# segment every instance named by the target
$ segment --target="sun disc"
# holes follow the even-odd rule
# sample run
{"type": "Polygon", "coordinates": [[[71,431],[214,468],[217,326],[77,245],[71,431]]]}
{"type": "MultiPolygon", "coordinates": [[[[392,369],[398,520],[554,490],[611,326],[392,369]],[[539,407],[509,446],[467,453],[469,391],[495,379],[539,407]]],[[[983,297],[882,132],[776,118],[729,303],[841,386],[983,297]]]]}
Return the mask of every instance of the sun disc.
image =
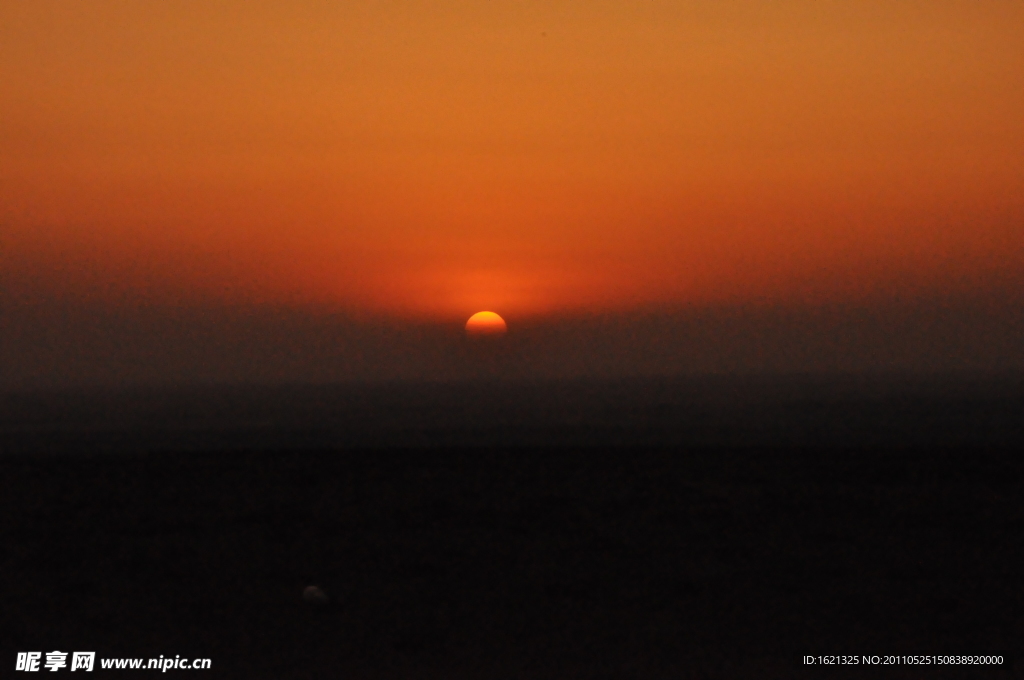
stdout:
{"type": "Polygon", "coordinates": [[[494,312],[486,311],[482,311],[472,315],[466,323],[465,328],[467,335],[473,337],[494,337],[504,335],[507,330],[507,326],[503,318],[494,312]]]}

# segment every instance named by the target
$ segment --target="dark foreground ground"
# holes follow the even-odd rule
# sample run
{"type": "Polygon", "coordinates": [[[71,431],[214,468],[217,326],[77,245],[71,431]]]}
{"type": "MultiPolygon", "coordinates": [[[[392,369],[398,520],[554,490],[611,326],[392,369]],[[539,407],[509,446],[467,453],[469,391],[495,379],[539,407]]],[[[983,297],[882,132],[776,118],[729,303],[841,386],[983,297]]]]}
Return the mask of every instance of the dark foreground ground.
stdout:
{"type": "MultiPolygon", "coordinates": [[[[0,677],[15,676],[16,651],[96,651],[98,657],[209,657],[213,670],[168,670],[174,676],[247,678],[555,678],[1020,677],[1024,618],[1024,460],[1015,447],[1024,442],[1024,391],[1017,382],[960,382],[903,386],[645,384],[361,389],[58,395],[13,395],[4,399],[1,467],[0,677]],[[800,664],[803,654],[960,654],[996,652],[1006,656],[1002,668],[810,668],[800,664]],[[302,601],[303,588],[314,583],[331,597],[323,606],[302,601]]],[[[150,675],[160,672],[121,670],[108,675],[150,675]]]]}

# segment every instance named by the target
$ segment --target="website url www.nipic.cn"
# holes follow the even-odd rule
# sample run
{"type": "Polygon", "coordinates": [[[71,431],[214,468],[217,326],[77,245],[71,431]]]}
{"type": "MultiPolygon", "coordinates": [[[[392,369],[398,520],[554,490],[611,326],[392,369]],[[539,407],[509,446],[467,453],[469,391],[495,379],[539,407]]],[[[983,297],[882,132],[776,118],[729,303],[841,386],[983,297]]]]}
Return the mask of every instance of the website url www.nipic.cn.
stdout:
{"type": "Polygon", "coordinates": [[[95,652],[64,652],[56,650],[50,652],[17,652],[15,671],[36,672],[42,670],[54,672],[63,670],[92,672],[96,667],[106,670],[159,670],[163,672],[170,670],[196,670],[211,669],[212,661],[208,658],[181,658],[179,654],[172,658],[163,656],[156,658],[101,658],[97,660],[95,652]]]}

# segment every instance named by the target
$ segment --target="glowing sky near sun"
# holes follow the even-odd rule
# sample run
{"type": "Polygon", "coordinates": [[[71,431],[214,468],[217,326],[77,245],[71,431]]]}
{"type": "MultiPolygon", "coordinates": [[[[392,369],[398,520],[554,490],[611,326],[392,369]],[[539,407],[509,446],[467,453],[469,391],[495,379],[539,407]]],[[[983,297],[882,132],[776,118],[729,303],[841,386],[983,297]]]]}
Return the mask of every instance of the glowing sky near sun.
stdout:
{"type": "Polygon", "coordinates": [[[741,1],[529,1],[201,2],[0,0],[0,259],[9,289],[18,295],[148,300],[294,302],[395,314],[463,319],[480,308],[518,314],[656,304],[849,298],[881,291],[967,287],[1024,265],[1024,3],[1014,0],[901,2],[741,1]]]}

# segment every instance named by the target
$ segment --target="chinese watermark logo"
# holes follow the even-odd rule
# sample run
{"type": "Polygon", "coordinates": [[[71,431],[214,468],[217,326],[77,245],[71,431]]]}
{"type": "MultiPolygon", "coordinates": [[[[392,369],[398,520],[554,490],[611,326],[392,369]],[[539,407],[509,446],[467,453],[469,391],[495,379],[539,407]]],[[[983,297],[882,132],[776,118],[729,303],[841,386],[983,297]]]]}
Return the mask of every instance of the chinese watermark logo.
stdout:
{"type": "MultiPolygon", "coordinates": [[[[16,660],[16,671],[35,672],[40,671],[40,663],[43,656],[42,652],[18,652],[16,660]]],[[[89,672],[94,670],[96,652],[72,652],[70,671],[82,670],[89,672]]],[[[45,654],[46,660],[42,665],[47,671],[55,672],[68,666],[67,662],[68,652],[54,650],[45,654]]]]}
{"type": "MultiPolygon", "coordinates": [[[[170,670],[209,670],[213,664],[210,658],[182,658],[179,654],[172,658],[161,655],[157,658],[100,658],[100,668],[106,670],[127,670],[154,669],[163,672],[170,670]]],[[[43,662],[43,652],[17,652],[16,671],[31,672],[38,672],[43,669],[52,672],[68,668],[68,652],[56,650],[45,653],[45,662],[43,662]]],[[[72,652],[69,671],[80,671],[93,672],[96,662],[96,652],[72,652]]]]}

